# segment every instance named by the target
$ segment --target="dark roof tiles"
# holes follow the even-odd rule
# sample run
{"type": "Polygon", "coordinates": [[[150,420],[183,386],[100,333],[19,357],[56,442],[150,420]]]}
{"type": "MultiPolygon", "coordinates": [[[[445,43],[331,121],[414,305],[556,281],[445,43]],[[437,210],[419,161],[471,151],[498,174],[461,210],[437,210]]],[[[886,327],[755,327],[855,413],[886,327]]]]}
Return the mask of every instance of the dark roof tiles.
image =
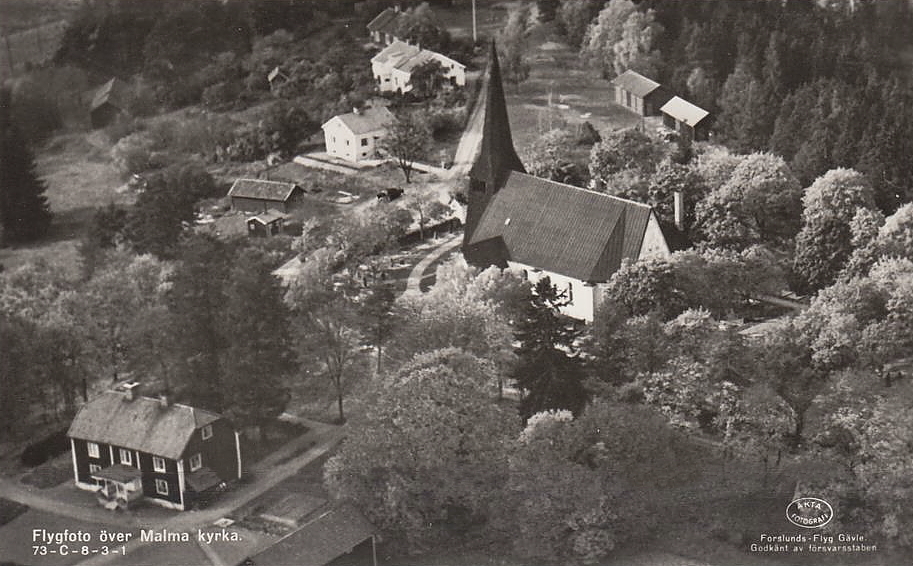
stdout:
{"type": "Polygon", "coordinates": [[[228,192],[228,196],[233,197],[249,198],[265,200],[280,201],[285,201],[289,199],[296,188],[300,188],[297,184],[293,183],[273,181],[258,179],[246,179],[242,178],[236,180],[228,192]]]}
{"type": "Polygon", "coordinates": [[[172,459],[179,459],[195,430],[222,418],[215,413],[179,404],[166,405],[158,399],[139,396],[130,401],[123,392],[109,391],[97,397],[82,407],[74,418],[68,433],[70,437],[132,449],[172,459]]]}
{"type": "Polygon", "coordinates": [[[501,238],[510,260],[585,281],[607,281],[625,258],[636,260],[639,256],[652,209],[647,205],[511,171],[505,184],[490,202],[471,238],[470,246],[485,246],[487,240],[501,238]]]}

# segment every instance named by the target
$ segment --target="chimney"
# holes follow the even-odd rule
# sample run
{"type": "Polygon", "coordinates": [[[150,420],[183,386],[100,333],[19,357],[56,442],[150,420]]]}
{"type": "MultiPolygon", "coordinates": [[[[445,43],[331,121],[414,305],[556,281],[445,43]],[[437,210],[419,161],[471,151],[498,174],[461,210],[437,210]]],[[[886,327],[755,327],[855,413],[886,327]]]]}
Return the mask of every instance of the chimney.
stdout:
{"type": "Polygon", "coordinates": [[[360,113],[360,111],[358,107],[353,107],[352,112],[354,113],[352,114],[359,115],[360,113]]]}
{"type": "Polygon", "coordinates": [[[125,393],[126,400],[131,401],[135,399],[138,394],[139,382],[129,382],[125,383],[121,386],[125,393]]]}
{"type": "Polygon", "coordinates": [[[683,194],[680,190],[673,193],[674,207],[674,223],[676,228],[680,231],[684,231],[684,211],[683,194]]]}
{"type": "Polygon", "coordinates": [[[158,395],[160,407],[163,409],[167,409],[170,405],[170,398],[168,392],[163,392],[158,395]]]}

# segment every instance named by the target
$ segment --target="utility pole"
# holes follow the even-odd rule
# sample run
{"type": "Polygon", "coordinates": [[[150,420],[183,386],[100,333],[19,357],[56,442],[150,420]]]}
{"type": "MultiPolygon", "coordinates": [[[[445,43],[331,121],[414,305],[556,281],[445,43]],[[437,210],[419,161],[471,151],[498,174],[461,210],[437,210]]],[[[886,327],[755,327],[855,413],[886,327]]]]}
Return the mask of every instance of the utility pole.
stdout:
{"type": "Polygon", "coordinates": [[[477,43],[478,40],[477,35],[477,21],[476,4],[476,0],[472,0],[472,9],[473,31],[473,43],[477,43]]]}

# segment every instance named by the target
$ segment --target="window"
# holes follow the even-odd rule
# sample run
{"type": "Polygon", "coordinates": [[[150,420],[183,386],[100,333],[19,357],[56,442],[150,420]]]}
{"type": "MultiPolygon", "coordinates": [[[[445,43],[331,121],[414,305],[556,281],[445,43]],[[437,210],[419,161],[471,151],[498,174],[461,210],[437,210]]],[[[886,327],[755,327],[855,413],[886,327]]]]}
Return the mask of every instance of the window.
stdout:
{"type": "Polygon", "coordinates": [[[204,440],[211,438],[213,434],[211,425],[207,425],[202,428],[201,433],[203,441],[204,440]]]}
{"type": "Polygon", "coordinates": [[[155,485],[156,493],[162,495],[169,495],[169,490],[167,481],[162,479],[155,479],[155,485]]]}
{"type": "Polygon", "coordinates": [[[191,471],[195,471],[202,467],[202,461],[201,454],[198,453],[190,458],[190,467],[191,471]]]}
{"type": "Polygon", "coordinates": [[[349,141],[351,140],[346,140],[346,146],[349,146],[350,145],[349,141]]]}
{"type": "Polygon", "coordinates": [[[89,470],[90,474],[94,474],[100,471],[102,467],[96,464],[90,464],[89,466],[89,470]]]}
{"type": "Polygon", "coordinates": [[[361,146],[367,146],[368,144],[368,138],[366,137],[361,139],[361,146]]]}
{"type": "Polygon", "coordinates": [[[153,456],[153,467],[155,472],[166,472],[165,460],[163,458],[153,456]]]}
{"type": "Polygon", "coordinates": [[[89,457],[95,458],[99,458],[100,455],[99,446],[97,443],[92,442],[88,442],[87,446],[88,448],[88,453],[89,457]]]}
{"type": "Polygon", "coordinates": [[[130,451],[126,449],[122,448],[119,451],[120,458],[120,462],[127,465],[132,465],[132,455],[130,451]]]}
{"type": "Polygon", "coordinates": [[[568,282],[567,289],[567,299],[569,303],[573,303],[574,298],[573,295],[573,284],[572,282],[568,282]]]}

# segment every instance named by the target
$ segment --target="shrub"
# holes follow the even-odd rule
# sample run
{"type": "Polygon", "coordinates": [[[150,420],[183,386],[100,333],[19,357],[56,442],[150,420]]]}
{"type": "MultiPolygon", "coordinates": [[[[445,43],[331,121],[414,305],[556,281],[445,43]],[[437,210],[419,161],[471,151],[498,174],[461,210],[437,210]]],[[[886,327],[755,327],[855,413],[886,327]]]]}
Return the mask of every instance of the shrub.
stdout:
{"type": "Polygon", "coordinates": [[[21,454],[20,459],[23,464],[30,467],[38,466],[46,461],[67,451],[70,447],[67,438],[67,429],[61,429],[39,441],[28,445],[21,454]]]}

